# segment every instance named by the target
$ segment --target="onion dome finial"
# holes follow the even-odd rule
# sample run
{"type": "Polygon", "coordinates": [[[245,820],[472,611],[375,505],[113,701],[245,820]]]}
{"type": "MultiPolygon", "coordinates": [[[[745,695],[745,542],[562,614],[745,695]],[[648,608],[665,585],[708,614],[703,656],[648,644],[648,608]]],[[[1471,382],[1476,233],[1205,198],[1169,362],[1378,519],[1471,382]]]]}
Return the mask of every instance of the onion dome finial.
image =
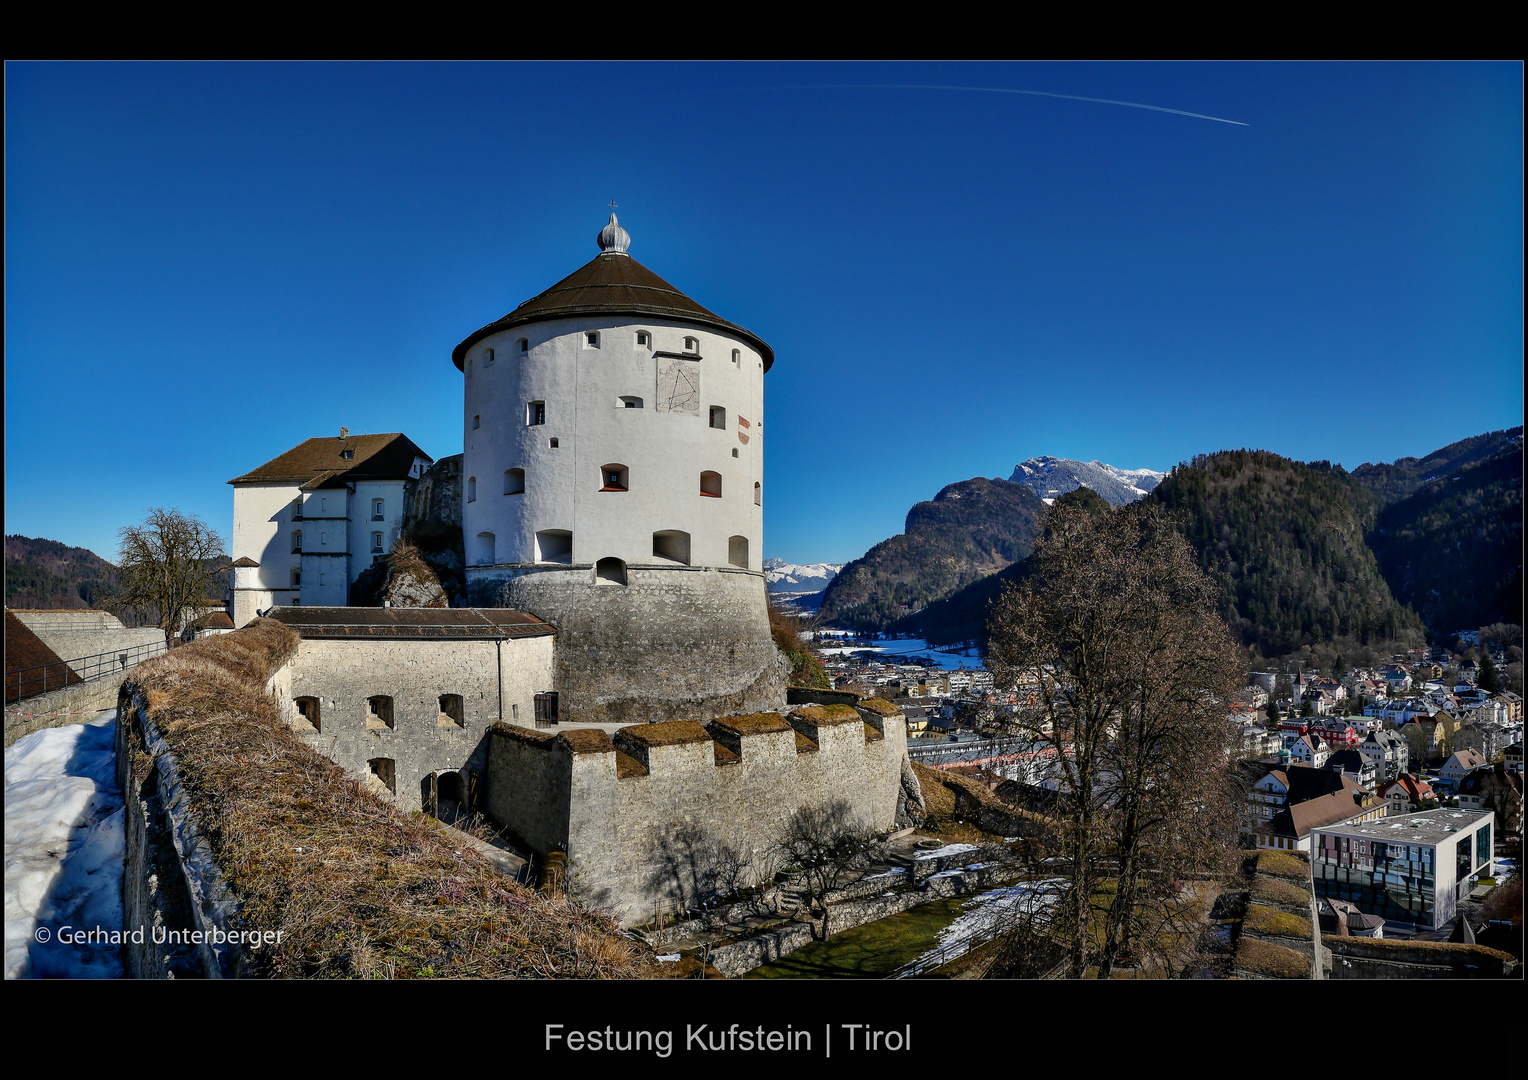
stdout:
{"type": "Polygon", "coordinates": [[[611,213],[609,222],[598,235],[597,242],[601,252],[609,254],[627,254],[631,239],[630,234],[618,224],[616,213],[611,213]]]}

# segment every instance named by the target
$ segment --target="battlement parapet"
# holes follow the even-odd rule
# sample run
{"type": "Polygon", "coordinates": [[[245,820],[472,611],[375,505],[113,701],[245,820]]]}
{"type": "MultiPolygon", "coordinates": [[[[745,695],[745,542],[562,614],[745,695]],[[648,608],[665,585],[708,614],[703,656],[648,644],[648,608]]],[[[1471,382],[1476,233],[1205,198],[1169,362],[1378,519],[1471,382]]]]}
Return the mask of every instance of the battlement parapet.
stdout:
{"type": "Polygon", "coordinates": [[[716,867],[729,868],[733,888],[767,872],[769,853],[791,815],[800,808],[844,801],[857,822],[880,831],[894,826],[907,736],[900,718],[871,713],[881,724],[872,728],[853,707],[836,705],[823,708],[727,716],[708,721],[678,720],[626,726],[609,735],[598,729],[565,730],[555,734],[508,726],[494,729],[489,747],[484,803],[490,817],[542,853],[565,850],[574,891],[630,926],[652,918],[655,904],[692,899],[720,889],[716,867]]]}

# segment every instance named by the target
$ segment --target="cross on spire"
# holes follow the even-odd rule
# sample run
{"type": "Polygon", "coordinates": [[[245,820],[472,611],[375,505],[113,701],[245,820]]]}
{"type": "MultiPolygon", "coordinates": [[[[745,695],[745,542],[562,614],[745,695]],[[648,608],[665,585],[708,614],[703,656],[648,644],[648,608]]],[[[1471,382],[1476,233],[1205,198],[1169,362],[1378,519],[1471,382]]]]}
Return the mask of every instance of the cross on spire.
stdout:
{"type": "Polygon", "coordinates": [[[610,200],[609,204],[613,212],[617,208],[617,204],[614,200],[610,200]]]}

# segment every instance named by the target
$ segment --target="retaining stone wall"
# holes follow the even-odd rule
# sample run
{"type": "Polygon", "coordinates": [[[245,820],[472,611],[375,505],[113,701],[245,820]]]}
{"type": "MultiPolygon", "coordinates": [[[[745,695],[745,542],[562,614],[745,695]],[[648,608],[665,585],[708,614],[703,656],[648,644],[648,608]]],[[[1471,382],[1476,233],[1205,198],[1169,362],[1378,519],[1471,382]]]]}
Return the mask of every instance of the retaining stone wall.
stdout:
{"type": "Polygon", "coordinates": [[[5,713],[4,746],[9,747],[18,739],[37,730],[86,722],[116,705],[120,680],[104,678],[74,685],[7,704],[5,713]]]}

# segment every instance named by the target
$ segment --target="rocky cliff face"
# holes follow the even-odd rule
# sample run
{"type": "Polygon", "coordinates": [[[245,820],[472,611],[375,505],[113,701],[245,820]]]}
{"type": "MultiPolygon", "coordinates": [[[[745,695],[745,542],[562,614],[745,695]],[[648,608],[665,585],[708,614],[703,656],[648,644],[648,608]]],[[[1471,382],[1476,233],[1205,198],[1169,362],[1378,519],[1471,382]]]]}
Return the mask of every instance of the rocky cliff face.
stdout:
{"type": "Polygon", "coordinates": [[[420,479],[405,483],[405,510],[404,531],[416,539],[449,532],[453,527],[459,536],[462,523],[462,479],[463,455],[457,454],[437,460],[420,479]]]}
{"type": "Polygon", "coordinates": [[[396,607],[449,607],[465,605],[465,560],[462,522],[462,455],[457,454],[436,461],[419,479],[406,482],[404,493],[405,512],[401,538],[388,558],[363,572],[351,589],[351,604],[380,607],[385,601],[396,607]]]}

